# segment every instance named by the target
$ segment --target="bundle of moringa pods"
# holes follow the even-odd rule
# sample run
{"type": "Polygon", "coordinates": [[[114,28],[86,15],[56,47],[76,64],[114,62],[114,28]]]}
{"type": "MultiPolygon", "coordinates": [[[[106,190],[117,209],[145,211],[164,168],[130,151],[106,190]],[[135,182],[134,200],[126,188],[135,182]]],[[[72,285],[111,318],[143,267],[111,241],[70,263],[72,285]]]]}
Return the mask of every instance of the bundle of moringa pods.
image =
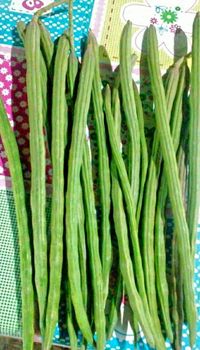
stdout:
{"type": "Polygon", "coordinates": [[[133,318],[132,326],[135,335],[141,329],[149,345],[158,350],[166,349],[165,340],[169,338],[173,349],[181,349],[182,326],[187,323],[191,348],[195,344],[197,315],[195,306],[193,282],[195,245],[200,197],[200,13],[196,14],[193,25],[191,53],[177,59],[162,77],[160,69],[157,37],[155,27],[151,24],[146,31],[146,59],[152,97],[152,126],[150,131],[146,124],[148,119],[138,87],[132,77],[132,71],[136,58],[131,49],[132,27],[130,20],[124,25],[120,40],[119,66],[114,72],[110,67],[110,78],[106,80],[102,77],[99,59],[99,47],[94,35],[90,30],[81,60],[76,57],[74,46],[72,2],[69,3],[69,28],[53,43],[47,30],[41,20],[41,16],[49,9],[66,1],[60,0],[39,10],[28,24],[18,22],[18,31],[24,44],[27,69],[26,76],[30,137],[31,186],[30,190],[31,222],[31,233],[25,198],[25,191],[20,157],[17,144],[2,102],[0,102],[0,133],[8,160],[12,181],[19,235],[22,306],[23,350],[33,350],[35,315],[39,313],[39,324],[43,350],[50,350],[58,316],[62,284],[66,303],[65,317],[72,350],[77,348],[77,330],[82,332],[82,348],[90,344],[99,350],[103,350],[116,324],[123,295],[127,294],[133,318]],[[52,180],[50,237],[47,237],[46,208],[47,204],[45,170],[46,148],[50,154],[52,166],[52,180]],[[169,204],[174,224],[171,236],[171,256],[169,265],[166,238],[169,204]],[[95,138],[95,153],[92,145],[94,137],[88,141],[91,129],[87,124],[93,122],[93,134],[95,138]],[[112,279],[112,294],[109,288],[112,279]],[[36,298],[38,307],[34,307],[36,298]],[[111,277],[115,270],[115,278],[111,277]]]}

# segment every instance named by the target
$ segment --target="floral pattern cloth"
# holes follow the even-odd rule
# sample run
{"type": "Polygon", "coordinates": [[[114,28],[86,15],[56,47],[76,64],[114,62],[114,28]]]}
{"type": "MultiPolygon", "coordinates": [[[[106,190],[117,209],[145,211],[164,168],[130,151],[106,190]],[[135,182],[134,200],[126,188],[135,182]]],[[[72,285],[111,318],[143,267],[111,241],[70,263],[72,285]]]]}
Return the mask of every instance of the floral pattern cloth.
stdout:
{"type": "MultiPolygon", "coordinates": [[[[180,36],[183,33],[185,33],[189,39],[188,47],[189,51],[191,47],[191,38],[190,40],[193,19],[194,19],[195,12],[192,10],[196,2],[196,1],[187,0],[185,1],[180,0],[176,1],[170,0],[159,0],[161,1],[151,0],[149,1],[145,0],[143,3],[139,4],[132,2],[125,4],[122,10],[122,16],[125,21],[131,20],[138,29],[134,35],[133,42],[137,50],[141,50],[142,45],[142,41],[145,29],[150,24],[154,24],[157,30],[158,35],[159,47],[166,51],[167,54],[174,55],[174,33],[180,36]]],[[[180,51],[179,53],[181,56],[181,51],[185,50],[187,47],[180,47],[180,51]]]]}

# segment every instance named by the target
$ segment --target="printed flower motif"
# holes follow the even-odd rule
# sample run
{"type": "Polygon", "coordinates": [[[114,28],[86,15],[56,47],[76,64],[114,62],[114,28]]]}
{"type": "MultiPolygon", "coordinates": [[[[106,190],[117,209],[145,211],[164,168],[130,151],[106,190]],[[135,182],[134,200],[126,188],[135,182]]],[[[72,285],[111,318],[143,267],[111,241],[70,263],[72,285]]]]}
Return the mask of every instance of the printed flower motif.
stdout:
{"type": "Polygon", "coordinates": [[[6,81],[11,81],[12,80],[12,76],[13,75],[10,74],[6,75],[6,79],[5,77],[6,81]]]}
{"type": "Polygon", "coordinates": [[[2,74],[6,74],[7,72],[7,68],[4,67],[0,69],[0,71],[2,74]]]}
{"type": "Polygon", "coordinates": [[[169,28],[172,33],[176,33],[177,31],[177,33],[181,31],[181,27],[176,24],[172,24],[169,28]]]}
{"type": "Polygon", "coordinates": [[[20,109],[16,106],[12,106],[14,107],[12,108],[14,113],[18,112],[19,110],[20,109]]]}
{"type": "Polygon", "coordinates": [[[6,156],[5,151],[1,151],[0,154],[1,159],[2,158],[6,158],[6,156]]]}
{"type": "Polygon", "coordinates": [[[21,91],[17,91],[15,94],[15,97],[18,98],[22,97],[22,95],[23,95],[21,91]]]}
{"type": "MultiPolygon", "coordinates": [[[[123,7],[121,15],[124,21],[131,20],[138,29],[135,33],[133,39],[133,45],[137,51],[141,51],[144,32],[149,24],[155,25],[157,31],[159,47],[162,47],[168,54],[173,55],[174,53],[174,34],[183,36],[183,32],[187,35],[188,41],[188,49],[190,49],[191,43],[191,39],[192,25],[195,13],[192,9],[198,1],[184,0],[186,1],[178,0],[144,0],[144,3],[140,4],[127,4],[123,7]]],[[[179,55],[186,50],[186,45],[184,41],[184,44],[180,46],[178,54],[179,55]]]]}
{"type": "Polygon", "coordinates": [[[3,95],[6,96],[9,94],[9,90],[7,89],[3,89],[2,92],[3,95]]]}
{"type": "Polygon", "coordinates": [[[13,74],[14,74],[14,76],[18,77],[18,76],[22,75],[21,74],[20,70],[16,69],[18,70],[15,70],[13,74]]]}
{"type": "Polygon", "coordinates": [[[157,24],[158,22],[157,18],[154,17],[150,19],[151,24],[157,24]]]}
{"type": "Polygon", "coordinates": [[[11,106],[12,102],[11,98],[10,98],[6,100],[6,104],[9,106],[11,106]]]}
{"type": "Polygon", "coordinates": [[[44,4],[41,0],[25,0],[22,2],[22,6],[27,10],[33,11],[32,10],[41,8],[44,4]]]}
{"type": "Polygon", "coordinates": [[[25,101],[21,101],[20,104],[21,107],[24,108],[27,106],[27,102],[25,101]]]}
{"type": "Polygon", "coordinates": [[[168,23],[172,23],[176,22],[177,18],[178,17],[176,12],[174,11],[168,10],[164,10],[161,15],[162,16],[160,16],[163,21],[164,22],[170,24],[168,23]]]}
{"type": "Polygon", "coordinates": [[[21,83],[25,83],[25,77],[21,77],[17,80],[21,83]]]}
{"type": "Polygon", "coordinates": [[[11,61],[11,65],[12,67],[16,66],[16,61],[11,61]]]}

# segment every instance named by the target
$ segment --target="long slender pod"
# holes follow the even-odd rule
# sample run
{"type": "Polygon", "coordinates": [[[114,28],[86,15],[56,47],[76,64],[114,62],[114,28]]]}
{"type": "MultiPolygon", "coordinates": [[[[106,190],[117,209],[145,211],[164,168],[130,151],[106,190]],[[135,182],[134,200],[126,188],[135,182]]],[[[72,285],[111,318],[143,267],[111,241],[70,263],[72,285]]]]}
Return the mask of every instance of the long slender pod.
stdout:
{"type": "Polygon", "coordinates": [[[12,182],[12,186],[15,205],[19,242],[20,266],[21,287],[22,307],[22,328],[23,350],[33,350],[34,326],[34,295],[32,277],[32,268],[31,253],[29,233],[27,212],[26,205],[24,184],[19,152],[13,130],[12,130],[2,101],[0,97],[0,134],[8,160],[12,182]]]}
{"type": "Polygon", "coordinates": [[[51,39],[49,31],[47,29],[41,20],[38,21],[40,29],[41,45],[41,49],[44,57],[45,63],[47,67],[49,74],[50,78],[51,76],[51,70],[52,60],[54,52],[54,45],[51,39]]]}
{"type": "Polygon", "coordinates": [[[109,311],[107,328],[106,332],[107,336],[107,339],[109,339],[113,336],[113,332],[117,323],[119,316],[120,312],[121,300],[122,302],[123,289],[122,276],[121,271],[118,271],[118,274],[115,289],[115,294],[112,299],[111,301],[111,305],[109,311]]]}
{"type": "Polygon", "coordinates": [[[186,315],[188,322],[190,333],[190,343],[192,347],[196,337],[196,312],[194,300],[193,279],[191,255],[190,249],[189,232],[186,219],[181,191],[175,152],[168,120],[166,99],[160,71],[159,60],[158,46],[155,27],[151,25],[148,30],[147,50],[148,56],[147,54],[152,90],[155,106],[155,111],[156,125],[158,132],[164,163],[170,199],[176,227],[179,254],[180,256],[181,268],[183,272],[183,283],[186,315]]]}
{"type": "Polygon", "coordinates": [[[73,127],[72,129],[71,142],[69,154],[68,165],[67,194],[66,192],[66,224],[67,232],[66,237],[67,247],[68,273],[71,291],[72,299],[78,324],[84,336],[89,343],[93,344],[93,336],[86,312],[84,306],[80,280],[80,273],[78,251],[78,241],[77,237],[78,233],[78,214],[77,216],[78,189],[80,182],[80,173],[82,161],[85,135],[85,131],[90,102],[95,63],[93,55],[93,50],[90,44],[88,44],[83,60],[82,67],[80,74],[77,96],[74,107],[73,127]]]}
{"type": "Polygon", "coordinates": [[[192,44],[192,56],[191,79],[190,106],[189,136],[189,180],[188,203],[188,207],[187,218],[190,235],[191,250],[193,260],[195,253],[196,233],[199,216],[200,196],[200,129],[200,11],[196,15],[193,25],[192,44]]]}
{"type": "Polygon", "coordinates": [[[150,330],[148,321],[146,319],[146,315],[144,309],[142,300],[139,295],[137,291],[133,269],[132,262],[130,254],[128,238],[128,232],[126,220],[126,216],[124,210],[123,203],[123,199],[118,177],[115,165],[113,162],[111,166],[112,184],[112,193],[113,213],[116,233],[118,241],[120,261],[120,268],[126,287],[130,302],[131,307],[136,314],[142,328],[149,344],[154,347],[154,339],[150,330]]]}
{"type": "Polygon", "coordinates": [[[73,309],[72,311],[73,305],[72,307],[71,293],[70,289],[69,282],[67,282],[67,290],[66,297],[67,315],[66,314],[67,322],[67,330],[69,335],[70,343],[70,349],[73,350],[77,350],[78,346],[78,340],[76,330],[74,326],[73,319],[73,309]]]}
{"type": "MultiPolygon", "coordinates": [[[[167,183],[164,171],[161,173],[160,186],[158,191],[157,198],[155,221],[155,263],[156,281],[156,285],[158,296],[159,303],[163,320],[168,337],[171,333],[171,325],[169,313],[169,303],[168,301],[169,297],[168,286],[166,278],[166,264],[165,241],[164,231],[165,223],[165,206],[168,192],[167,183]]],[[[172,119],[171,124],[172,124],[171,129],[172,137],[174,145],[175,152],[176,152],[179,144],[183,116],[182,114],[182,110],[183,94],[185,86],[185,63],[181,68],[179,83],[177,88],[177,92],[174,103],[171,119],[172,119]]]]}
{"type": "Polygon", "coordinates": [[[41,57],[40,54],[40,32],[37,20],[34,16],[31,21],[27,26],[25,37],[25,51],[27,67],[26,79],[27,85],[28,105],[30,132],[30,147],[31,169],[31,189],[30,194],[32,221],[34,250],[35,281],[38,300],[40,319],[40,328],[43,336],[44,334],[44,326],[47,291],[48,276],[47,269],[47,244],[46,221],[46,194],[45,171],[45,147],[43,125],[42,92],[40,72],[41,57]]]}
{"type": "MultiPolygon", "coordinates": [[[[112,335],[115,327],[119,316],[120,306],[122,298],[123,292],[123,281],[120,269],[120,267],[118,267],[118,273],[115,286],[114,296],[112,296],[111,303],[109,310],[107,322],[106,326],[107,338],[108,340],[112,335]]],[[[114,84],[112,94],[112,108],[115,124],[118,139],[119,147],[120,148],[121,126],[121,116],[120,103],[118,87],[119,84],[115,81],[114,84]]],[[[119,75],[118,73],[118,77],[114,80],[118,79],[119,75]]],[[[117,263],[119,264],[118,260],[117,263]]]]}
{"type": "Polygon", "coordinates": [[[42,85],[43,101],[44,117],[44,121],[46,126],[46,130],[49,150],[51,153],[52,126],[51,121],[51,107],[52,109],[51,103],[50,103],[46,101],[51,101],[50,100],[52,93],[52,84],[53,82],[52,65],[54,50],[54,45],[52,41],[51,40],[50,34],[47,29],[44,25],[41,20],[38,20],[40,31],[40,35],[41,57],[41,66],[42,76],[43,74],[41,81],[42,85]]]}
{"type": "MultiPolygon", "coordinates": [[[[184,309],[183,286],[183,280],[182,271],[180,268],[180,260],[178,252],[177,239],[176,232],[174,228],[172,239],[172,252],[171,275],[170,284],[169,284],[171,299],[172,308],[171,309],[171,316],[173,324],[174,330],[174,338],[173,345],[175,350],[180,350],[182,347],[182,329],[184,321],[184,309]]],[[[177,153],[177,160],[179,172],[179,176],[185,209],[185,212],[187,209],[187,200],[186,198],[188,182],[187,181],[186,146],[188,143],[188,124],[185,120],[182,129],[181,141],[177,153]]]]}
{"type": "Polygon", "coordinates": [[[98,146],[98,156],[99,178],[100,186],[101,208],[102,215],[101,220],[101,227],[102,243],[101,256],[103,276],[104,294],[104,298],[105,304],[108,293],[109,282],[109,278],[112,261],[112,249],[110,227],[110,171],[108,154],[106,142],[105,127],[104,123],[103,102],[101,81],[99,65],[99,48],[94,35],[91,32],[91,41],[93,46],[95,61],[95,68],[93,85],[92,94],[92,100],[94,108],[94,117],[96,129],[98,146]]]}
{"type": "Polygon", "coordinates": [[[69,70],[67,78],[69,89],[71,99],[72,98],[74,94],[74,91],[75,83],[78,71],[78,60],[76,56],[74,51],[71,49],[69,56],[69,70]]]}
{"type": "MultiPolygon", "coordinates": [[[[78,254],[80,274],[80,280],[81,288],[83,299],[83,304],[86,312],[88,307],[88,297],[87,274],[87,251],[86,247],[85,226],[85,217],[83,201],[83,196],[81,183],[79,182],[78,216],[78,254]]],[[[78,60],[75,54],[74,44],[73,25],[73,1],[70,1],[68,14],[69,18],[69,28],[68,32],[70,45],[70,51],[68,61],[67,81],[68,85],[69,93],[67,96],[67,102],[72,115],[73,115],[74,104],[75,96],[75,83],[77,78],[78,70],[78,60]]],[[[72,300],[70,292],[70,288],[68,288],[67,302],[68,308],[67,316],[67,320],[70,343],[71,348],[75,349],[77,346],[77,335],[73,323],[73,317],[72,308],[73,310],[72,300]]],[[[84,339],[83,337],[82,344],[85,343],[84,339]]]]}
{"type": "MultiPolygon", "coordinates": [[[[137,226],[135,218],[135,211],[131,189],[123,159],[119,149],[115,127],[111,109],[111,96],[109,85],[106,85],[104,105],[109,135],[109,141],[111,146],[113,159],[119,176],[128,215],[129,227],[132,237],[132,241],[134,253],[134,263],[135,273],[137,280],[138,288],[140,292],[139,296],[135,283],[135,279],[132,262],[130,256],[128,237],[125,239],[126,234],[124,231],[124,238],[120,236],[119,248],[121,248],[121,244],[123,244],[123,248],[119,250],[123,262],[125,257],[124,254],[127,254],[127,266],[125,266],[124,261],[121,265],[121,272],[126,283],[127,291],[129,295],[131,306],[139,321],[150,344],[155,343],[152,334],[150,315],[148,313],[146,295],[144,287],[144,277],[143,272],[140,252],[137,231],[137,226]]],[[[117,195],[120,191],[119,201],[121,197],[121,190],[118,183],[118,177],[117,180],[117,195]]],[[[118,225],[116,221],[115,229],[117,232],[118,225]]],[[[123,226],[118,232],[122,233],[123,226]]],[[[116,179],[116,173],[112,180],[116,179]]],[[[121,204],[119,209],[122,209],[121,204]]],[[[114,198],[113,203],[114,205],[114,198]]]]}
{"type": "Polygon", "coordinates": [[[86,219],[86,238],[88,246],[88,251],[90,262],[92,279],[92,283],[94,304],[94,319],[95,327],[97,334],[97,349],[100,350],[104,349],[106,336],[105,333],[105,315],[104,310],[105,304],[104,300],[103,279],[102,267],[99,250],[99,241],[98,232],[97,219],[95,211],[95,201],[93,189],[92,170],[90,155],[89,146],[85,140],[83,155],[83,161],[82,165],[81,174],[83,189],[84,206],[85,210],[86,219]]]}
{"type": "Polygon", "coordinates": [[[86,242],[85,221],[85,215],[83,199],[82,187],[80,183],[80,193],[78,207],[79,224],[78,225],[78,240],[79,258],[80,264],[81,284],[82,291],[84,306],[85,306],[85,310],[87,310],[88,298],[87,274],[87,253],[86,242]]]}
{"type": "Polygon", "coordinates": [[[75,83],[78,71],[78,60],[75,54],[74,41],[73,22],[73,0],[70,0],[69,3],[69,32],[70,48],[69,63],[68,82],[70,92],[70,96],[72,97],[74,92],[75,83]]]}
{"type": "Polygon", "coordinates": [[[128,149],[128,170],[129,180],[131,185],[135,207],[136,209],[138,199],[139,191],[140,165],[140,137],[135,100],[134,93],[132,86],[132,59],[131,50],[132,28],[132,24],[129,20],[124,27],[122,33],[120,41],[120,78],[122,95],[123,105],[124,112],[126,117],[129,135],[129,141],[130,143],[128,149]]]}
{"type": "MultiPolygon", "coordinates": [[[[158,183],[161,166],[162,157],[160,151],[159,139],[157,130],[155,132],[152,147],[151,155],[149,161],[148,174],[146,183],[145,188],[145,195],[143,203],[142,222],[142,233],[143,251],[143,255],[145,278],[147,294],[149,304],[150,312],[152,316],[154,323],[154,327],[159,331],[159,335],[162,340],[162,337],[160,321],[158,315],[158,308],[156,296],[155,277],[155,269],[154,246],[154,229],[157,194],[158,183]]],[[[173,68],[169,72],[170,76],[168,80],[166,95],[167,105],[167,109],[168,121],[171,115],[171,110],[175,96],[177,88],[179,76],[179,64],[173,68]]],[[[167,324],[168,337],[172,340],[173,336],[169,321],[167,324]]],[[[168,317],[169,319],[169,312],[168,317]]]]}
{"type": "MultiPolygon", "coordinates": [[[[118,136],[118,137],[120,141],[121,133],[121,120],[120,99],[119,93],[120,83],[120,66],[118,66],[115,72],[115,77],[113,85],[112,94],[112,111],[114,118],[118,136]]],[[[111,335],[111,330],[114,326],[116,321],[115,321],[117,317],[117,297],[115,302],[114,299],[111,304],[111,311],[109,320],[110,326],[110,333],[111,335]]],[[[135,315],[133,313],[132,318],[134,321],[132,325],[134,329],[134,334],[138,334],[138,323],[137,323],[135,315]]],[[[121,292],[121,295],[126,293],[127,292],[123,290],[124,289],[124,285],[122,286],[122,290],[118,289],[120,288],[120,275],[117,281],[117,284],[116,288],[119,293],[121,292]]],[[[132,55],[132,67],[133,67],[136,61],[136,55],[132,55]]],[[[120,147],[120,151],[122,151],[121,148],[121,144],[120,147]]],[[[119,294],[118,297],[120,297],[119,294]]]]}
{"type": "MultiPolygon", "coordinates": [[[[43,110],[44,126],[46,121],[47,107],[47,70],[43,55],[41,54],[41,60],[40,64],[41,74],[41,78],[42,96],[43,110]]],[[[24,43],[25,39],[26,26],[24,22],[23,21],[19,21],[18,23],[17,21],[17,27],[18,33],[23,43],[24,43]]]]}
{"type": "MultiPolygon", "coordinates": [[[[48,94],[48,74],[46,64],[43,55],[41,51],[40,58],[40,72],[41,82],[42,96],[42,100],[43,118],[45,131],[47,136],[48,145],[49,151],[50,149],[50,136],[51,138],[50,132],[50,128],[49,119],[47,118],[48,114],[48,106],[47,102],[48,94]]],[[[19,21],[18,23],[17,21],[17,27],[18,33],[23,43],[24,43],[25,39],[26,26],[24,22],[23,21],[19,21]]]]}
{"type": "Polygon", "coordinates": [[[137,114],[138,122],[140,137],[141,161],[140,159],[140,181],[139,194],[136,212],[136,217],[138,225],[139,223],[140,217],[144,192],[147,173],[148,167],[148,155],[147,144],[144,129],[144,117],[141,100],[139,94],[137,86],[135,82],[133,80],[133,86],[135,101],[137,114]]]}
{"type": "MultiPolygon", "coordinates": [[[[78,243],[79,265],[80,271],[81,287],[84,307],[87,312],[88,307],[88,303],[87,266],[87,250],[86,243],[85,220],[85,216],[83,200],[82,186],[79,182],[79,190],[78,213],[78,243]]],[[[75,84],[77,77],[79,64],[78,59],[75,54],[74,44],[73,25],[73,1],[69,1],[69,30],[68,32],[70,45],[69,62],[69,66],[67,76],[68,87],[69,91],[68,104],[71,108],[71,113],[73,113],[75,96],[75,84]]],[[[71,346],[76,343],[74,335],[75,335],[75,331],[73,331],[73,324],[72,313],[70,312],[67,316],[70,329],[69,332],[70,342],[71,346]]],[[[73,308],[73,306],[69,304],[72,303],[71,296],[68,301],[69,308],[73,308]]],[[[82,346],[84,346],[85,341],[83,337],[82,346]]]]}
{"type": "Polygon", "coordinates": [[[58,312],[60,297],[60,292],[62,268],[63,254],[64,208],[64,159],[66,142],[67,126],[67,120],[66,89],[66,78],[68,63],[68,57],[69,43],[65,34],[59,38],[54,67],[53,86],[52,107],[52,145],[51,149],[53,173],[52,182],[51,220],[50,224],[51,230],[50,253],[50,269],[49,286],[45,325],[44,348],[46,350],[50,349],[54,331],[58,316],[58,312]]]}
{"type": "MultiPolygon", "coordinates": [[[[120,84],[121,79],[120,72],[120,66],[118,66],[115,71],[115,77],[112,90],[112,111],[116,122],[118,127],[118,136],[120,140],[121,134],[121,114],[120,107],[119,90],[121,83],[120,84]]],[[[115,309],[114,310],[115,304],[114,299],[111,304],[111,312],[109,320],[110,326],[110,333],[111,331],[111,327],[114,327],[115,323],[115,319],[113,318],[117,318],[117,312],[116,314],[117,306],[117,304],[115,309]]],[[[134,334],[138,334],[138,324],[137,324],[135,315],[131,316],[134,320],[133,324],[134,330],[134,334]]],[[[137,56],[133,54],[131,57],[131,63],[132,67],[134,66],[136,62],[137,56]]],[[[119,290],[120,278],[118,278],[116,289],[119,290]]],[[[137,101],[135,96],[136,108],[137,110],[137,101]]],[[[145,154],[144,156],[144,162],[145,160],[145,154]]],[[[141,197],[141,195],[139,192],[139,196],[141,197]]],[[[121,292],[123,293],[123,287],[121,292]]],[[[142,125],[140,125],[141,129],[142,125]]],[[[126,293],[125,290],[124,293],[126,293]]],[[[138,110],[137,113],[138,115],[138,110]]],[[[138,118],[140,117],[139,115],[138,118]]]]}
{"type": "MultiPolygon", "coordinates": [[[[170,286],[171,290],[172,308],[171,312],[174,329],[174,340],[173,345],[175,350],[181,350],[182,346],[182,328],[184,320],[184,314],[183,285],[182,272],[180,269],[180,261],[177,246],[177,239],[175,230],[174,229],[172,240],[172,255],[171,282],[170,286]]],[[[179,170],[179,175],[183,197],[186,206],[186,197],[185,199],[186,191],[186,175],[185,152],[183,145],[186,142],[182,141],[184,142],[179,146],[177,157],[178,166],[179,170]]]]}

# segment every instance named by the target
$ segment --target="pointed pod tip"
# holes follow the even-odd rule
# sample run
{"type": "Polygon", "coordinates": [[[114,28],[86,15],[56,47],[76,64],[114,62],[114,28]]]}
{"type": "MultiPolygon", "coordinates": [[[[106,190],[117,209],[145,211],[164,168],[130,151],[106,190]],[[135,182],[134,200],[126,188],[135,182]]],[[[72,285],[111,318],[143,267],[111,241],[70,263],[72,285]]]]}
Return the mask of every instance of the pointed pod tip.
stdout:
{"type": "Polygon", "coordinates": [[[199,31],[200,21],[200,11],[198,11],[195,16],[193,22],[193,30],[195,30],[195,29],[199,31]]]}
{"type": "Polygon", "coordinates": [[[92,40],[96,40],[95,34],[93,32],[91,28],[90,30],[89,28],[88,35],[89,40],[94,39],[92,40]]]}
{"type": "Polygon", "coordinates": [[[106,95],[110,100],[111,96],[111,90],[109,85],[108,82],[105,86],[105,93],[106,95]]]}
{"type": "Polygon", "coordinates": [[[97,48],[98,46],[97,40],[95,35],[93,31],[90,29],[89,28],[88,37],[88,44],[94,46],[92,47],[97,48]]]}
{"type": "Polygon", "coordinates": [[[132,20],[128,20],[125,25],[124,27],[127,28],[129,28],[129,30],[132,30],[133,24],[131,21],[132,20]]]}
{"type": "Polygon", "coordinates": [[[156,27],[152,24],[150,24],[148,28],[148,32],[150,32],[156,34],[156,27]]]}

